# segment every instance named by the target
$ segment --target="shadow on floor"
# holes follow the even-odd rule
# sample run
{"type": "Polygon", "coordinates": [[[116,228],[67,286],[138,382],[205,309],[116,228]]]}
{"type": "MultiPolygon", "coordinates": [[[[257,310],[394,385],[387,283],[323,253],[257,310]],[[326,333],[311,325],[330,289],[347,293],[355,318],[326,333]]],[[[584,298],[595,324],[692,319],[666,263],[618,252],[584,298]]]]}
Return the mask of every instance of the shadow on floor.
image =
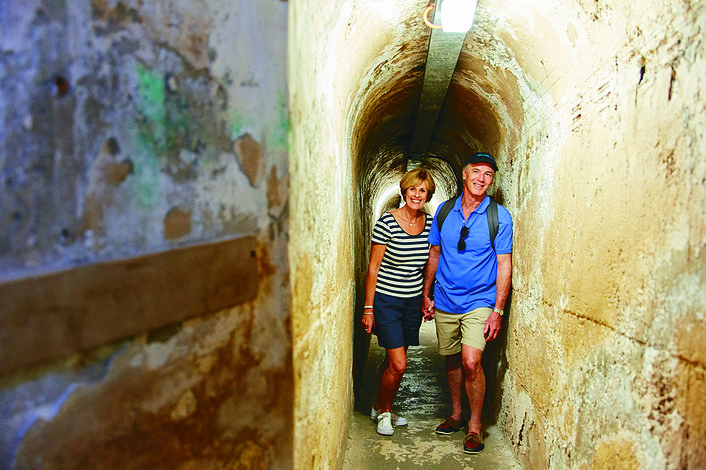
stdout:
{"type": "MultiPolygon", "coordinates": [[[[384,350],[377,345],[377,338],[373,337],[367,359],[362,385],[356,399],[350,425],[348,443],[343,468],[347,470],[392,468],[401,469],[469,468],[476,470],[491,469],[520,469],[509,443],[494,424],[484,428],[485,451],[477,455],[468,455],[463,452],[464,429],[450,436],[437,436],[434,431],[436,427],[451,411],[450,400],[444,370],[444,358],[437,352],[434,322],[423,324],[420,333],[420,346],[408,349],[408,366],[392,411],[407,418],[409,422],[408,426],[396,427],[394,436],[384,437],[377,434],[375,424],[370,419],[370,410],[377,390],[378,368],[384,357],[384,350]]],[[[467,401],[464,405],[464,419],[468,418],[467,401]]]]}

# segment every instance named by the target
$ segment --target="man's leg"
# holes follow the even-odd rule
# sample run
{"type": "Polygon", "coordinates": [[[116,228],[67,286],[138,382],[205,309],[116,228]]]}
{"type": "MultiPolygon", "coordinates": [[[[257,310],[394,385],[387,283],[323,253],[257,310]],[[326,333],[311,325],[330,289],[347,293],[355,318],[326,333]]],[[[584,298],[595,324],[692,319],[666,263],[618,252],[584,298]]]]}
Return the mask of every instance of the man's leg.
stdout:
{"type": "Polygon", "coordinates": [[[462,394],[464,379],[462,360],[461,341],[460,315],[448,313],[437,309],[435,312],[436,328],[439,351],[445,358],[445,366],[447,379],[452,405],[451,415],[442,422],[436,429],[436,433],[442,435],[449,435],[459,430],[461,426],[462,408],[462,394]]]}
{"type": "Polygon", "coordinates": [[[464,381],[464,373],[462,365],[462,353],[461,352],[454,354],[445,356],[446,373],[452,404],[452,412],[450,417],[456,421],[460,421],[462,414],[462,388],[464,381]]]}
{"type": "Polygon", "coordinates": [[[462,347],[462,357],[463,369],[465,373],[465,386],[471,412],[471,416],[468,423],[468,433],[474,432],[481,435],[481,415],[482,411],[486,385],[484,372],[481,363],[482,351],[472,346],[463,344],[462,347]]]}

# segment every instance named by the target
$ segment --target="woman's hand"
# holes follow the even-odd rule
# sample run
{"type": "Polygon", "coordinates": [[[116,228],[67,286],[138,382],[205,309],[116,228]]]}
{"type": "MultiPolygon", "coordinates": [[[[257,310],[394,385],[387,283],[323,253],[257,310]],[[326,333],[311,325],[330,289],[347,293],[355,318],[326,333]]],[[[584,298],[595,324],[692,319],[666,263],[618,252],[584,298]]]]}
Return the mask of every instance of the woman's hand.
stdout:
{"type": "Polygon", "coordinates": [[[368,334],[370,334],[375,323],[373,314],[364,313],[363,317],[362,318],[362,325],[368,334]]]}

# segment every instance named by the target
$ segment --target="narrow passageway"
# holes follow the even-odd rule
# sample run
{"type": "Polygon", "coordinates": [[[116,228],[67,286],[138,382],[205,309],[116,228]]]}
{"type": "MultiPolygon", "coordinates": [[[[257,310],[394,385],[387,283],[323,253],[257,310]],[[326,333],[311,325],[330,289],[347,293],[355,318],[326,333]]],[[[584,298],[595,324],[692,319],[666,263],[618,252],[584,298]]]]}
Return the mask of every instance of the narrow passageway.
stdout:
{"type": "MultiPolygon", "coordinates": [[[[706,419],[700,397],[706,393],[704,294],[704,160],[704,21],[706,10],[699,2],[500,2],[479,2],[474,26],[465,38],[445,97],[424,156],[444,158],[458,175],[469,152],[484,151],[496,156],[499,170],[490,193],[513,217],[512,301],[504,324],[505,344],[497,361],[489,362],[486,374],[496,373],[485,392],[494,398],[496,422],[523,468],[702,468],[706,457],[703,442],[706,419]]],[[[297,468],[338,468],[347,447],[346,468],[423,467],[416,459],[441,454],[448,444],[448,466],[480,468],[480,460],[462,453],[460,433],[445,440],[434,436],[434,427],[445,414],[425,401],[426,392],[411,403],[408,386],[430,367],[409,367],[395,410],[413,421],[390,438],[379,437],[368,417],[381,350],[359,328],[372,226],[382,210],[395,203],[397,183],[414,156],[410,150],[418,111],[432,109],[421,103],[430,31],[420,17],[431,1],[369,1],[291,2],[289,79],[292,117],[289,241],[295,405],[295,461],[297,468]]],[[[494,450],[491,422],[485,423],[488,458],[494,450]]],[[[434,166],[433,158],[423,158],[422,165],[434,166]]],[[[444,463],[428,460],[425,469],[444,463]]]]}
{"type": "MultiPolygon", "coordinates": [[[[403,378],[398,395],[393,405],[393,412],[408,419],[409,425],[395,427],[394,436],[386,437],[377,434],[375,425],[370,418],[370,408],[373,403],[378,384],[378,368],[384,357],[384,349],[378,346],[376,338],[372,339],[359,392],[351,419],[343,470],[383,468],[412,469],[458,468],[489,469],[519,469],[510,444],[496,425],[484,427],[485,450],[476,456],[463,453],[464,429],[450,436],[435,435],[434,429],[450,411],[450,400],[444,370],[444,359],[437,351],[437,345],[434,322],[427,322],[420,329],[420,346],[409,349],[407,370],[403,378]]],[[[464,409],[464,418],[468,418],[467,403],[464,409]]]]}

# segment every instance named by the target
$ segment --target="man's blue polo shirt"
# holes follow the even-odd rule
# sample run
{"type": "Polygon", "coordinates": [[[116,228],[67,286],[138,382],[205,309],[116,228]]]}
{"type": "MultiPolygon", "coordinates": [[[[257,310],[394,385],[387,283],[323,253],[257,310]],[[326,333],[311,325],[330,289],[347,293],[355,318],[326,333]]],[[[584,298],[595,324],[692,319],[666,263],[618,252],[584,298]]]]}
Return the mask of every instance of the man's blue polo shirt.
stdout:
{"type": "Polygon", "coordinates": [[[462,209],[462,198],[459,198],[445,220],[440,235],[437,223],[438,210],[434,218],[428,239],[431,245],[441,246],[441,250],[434,289],[434,297],[435,307],[447,312],[462,314],[481,307],[494,307],[496,302],[497,254],[512,253],[512,220],[508,211],[498,204],[499,230],[495,240],[495,253],[491,246],[486,212],[490,199],[487,195],[478,208],[469,215],[468,220],[464,221],[462,209]],[[462,225],[469,227],[469,235],[465,239],[467,249],[462,252],[457,251],[462,225]]]}

